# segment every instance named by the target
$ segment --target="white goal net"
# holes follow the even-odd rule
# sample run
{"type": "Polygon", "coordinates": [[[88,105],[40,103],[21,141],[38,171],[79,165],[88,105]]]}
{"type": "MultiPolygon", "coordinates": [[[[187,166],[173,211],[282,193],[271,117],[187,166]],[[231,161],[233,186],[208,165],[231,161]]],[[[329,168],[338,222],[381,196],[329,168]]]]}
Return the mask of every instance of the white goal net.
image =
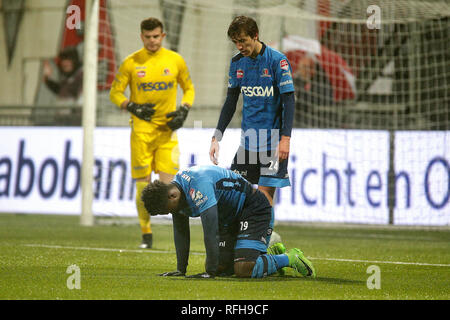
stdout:
{"type": "MultiPolygon", "coordinates": [[[[286,220],[393,224],[450,225],[450,49],[450,4],[446,1],[292,0],[112,0],[101,1],[99,37],[102,41],[99,49],[105,51],[98,69],[99,86],[97,109],[97,126],[102,127],[97,136],[96,196],[95,213],[101,215],[136,215],[132,199],[134,190],[129,165],[128,114],[120,110],[109,101],[109,86],[120,63],[129,54],[141,48],[140,21],[153,15],[163,21],[167,35],[164,46],[180,53],[186,61],[196,90],[196,99],[184,129],[180,129],[181,164],[183,168],[193,164],[208,164],[209,142],[226,95],[229,63],[236,50],[226,34],[230,23],[236,15],[249,15],[259,23],[261,41],[286,54],[292,66],[296,92],[296,107],[289,170],[292,187],[279,191],[277,203],[277,219],[286,220]]],[[[228,129],[222,149],[221,166],[228,167],[238,145],[238,133],[228,129]]],[[[239,106],[229,128],[239,128],[241,119],[239,106]]]]}

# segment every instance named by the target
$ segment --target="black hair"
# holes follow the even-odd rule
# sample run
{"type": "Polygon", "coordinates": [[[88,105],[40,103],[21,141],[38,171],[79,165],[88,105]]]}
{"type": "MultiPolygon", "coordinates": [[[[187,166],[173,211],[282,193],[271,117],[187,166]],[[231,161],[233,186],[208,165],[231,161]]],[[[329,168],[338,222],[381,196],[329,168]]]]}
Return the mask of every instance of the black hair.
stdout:
{"type": "Polygon", "coordinates": [[[168,196],[169,190],[174,186],[171,184],[167,184],[159,180],[155,180],[147,185],[142,191],[141,198],[143,202],[146,209],[152,216],[160,214],[167,214],[168,196]]]}
{"type": "Polygon", "coordinates": [[[82,64],[76,47],[70,46],[68,46],[59,52],[58,57],[58,64],[63,60],[71,60],[73,63],[74,69],[74,73],[81,65],[82,64]]]}
{"type": "Polygon", "coordinates": [[[159,27],[160,27],[162,32],[164,31],[163,29],[163,25],[161,21],[159,19],[151,17],[152,18],[148,18],[142,21],[140,25],[141,30],[141,34],[144,30],[149,31],[151,31],[159,27]]]}

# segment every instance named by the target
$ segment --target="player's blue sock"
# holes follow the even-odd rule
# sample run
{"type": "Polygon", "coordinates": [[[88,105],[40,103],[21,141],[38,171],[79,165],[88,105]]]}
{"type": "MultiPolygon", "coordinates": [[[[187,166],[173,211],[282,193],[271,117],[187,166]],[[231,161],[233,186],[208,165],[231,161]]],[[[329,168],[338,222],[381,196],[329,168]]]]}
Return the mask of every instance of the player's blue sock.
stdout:
{"type": "Polygon", "coordinates": [[[287,254],[280,254],[278,255],[274,255],[272,256],[275,260],[277,264],[277,270],[282,268],[284,267],[288,267],[289,265],[289,256],[288,258],[287,254]]]}
{"type": "Polygon", "coordinates": [[[289,266],[289,260],[287,254],[275,255],[263,254],[257,258],[255,265],[253,269],[251,277],[254,278],[261,278],[270,275],[274,273],[279,269],[283,267],[289,266]]]}

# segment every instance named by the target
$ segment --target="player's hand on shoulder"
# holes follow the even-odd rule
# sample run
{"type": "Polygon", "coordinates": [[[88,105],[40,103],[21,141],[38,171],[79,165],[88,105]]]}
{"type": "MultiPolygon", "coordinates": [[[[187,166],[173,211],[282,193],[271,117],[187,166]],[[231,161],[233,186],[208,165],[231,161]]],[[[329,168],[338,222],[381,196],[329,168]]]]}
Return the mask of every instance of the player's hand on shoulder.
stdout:
{"type": "Polygon", "coordinates": [[[178,271],[165,272],[161,274],[158,275],[160,276],[166,277],[173,276],[185,276],[185,273],[182,272],[177,270],[178,271]]]}
{"type": "Polygon", "coordinates": [[[167,124],[171,130],[175,131],[176,130],[182,127],[187,117],[189,111],[189,107],[186,105],[181,105],[176,111],[166,114],[166,117],[169,118],[173,117],[173,119],[167,122],[167,124]]]}
{"type": "Polygon", "coordinates": [[[126,107],[127,111],[128,111],[133,114],[141,120],[150,121],[155,112],[155,108],[154,110],[155,105],[153,104],[148,103],[144,104],[138,104],[133,102],[129,102],[126,107]]]}

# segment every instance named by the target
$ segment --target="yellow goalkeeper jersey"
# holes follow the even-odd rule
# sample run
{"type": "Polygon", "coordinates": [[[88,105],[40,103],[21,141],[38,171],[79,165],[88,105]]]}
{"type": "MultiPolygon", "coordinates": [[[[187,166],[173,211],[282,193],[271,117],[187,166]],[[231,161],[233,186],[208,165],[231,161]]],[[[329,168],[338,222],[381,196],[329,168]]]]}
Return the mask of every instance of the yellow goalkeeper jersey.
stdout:
{"type": "Polygon", "coordinates": [[[123,102],[128,99],[124,94],[128,85],[130,88],[130,96],[129,100],[138,104],[150,103],[155,104],[155,113],[152,117],[151,123],[140,119],[132,114],[130,119],[134,131],[149,132],[155,125],[160,126],[165,125],[170,119],[166,118],[166,114],[176,110],[177,85],[179,84],[183,91],[183,95],[181,103],[186,103],[192,106],[194,100],[195,92],[186,63],[180,54],[168,49],[161,47],[155,54],[143,48],[129,55],[122,63],[114,79],[110,92],[110,98],[113,103],[120,107],[123,102]]]}

